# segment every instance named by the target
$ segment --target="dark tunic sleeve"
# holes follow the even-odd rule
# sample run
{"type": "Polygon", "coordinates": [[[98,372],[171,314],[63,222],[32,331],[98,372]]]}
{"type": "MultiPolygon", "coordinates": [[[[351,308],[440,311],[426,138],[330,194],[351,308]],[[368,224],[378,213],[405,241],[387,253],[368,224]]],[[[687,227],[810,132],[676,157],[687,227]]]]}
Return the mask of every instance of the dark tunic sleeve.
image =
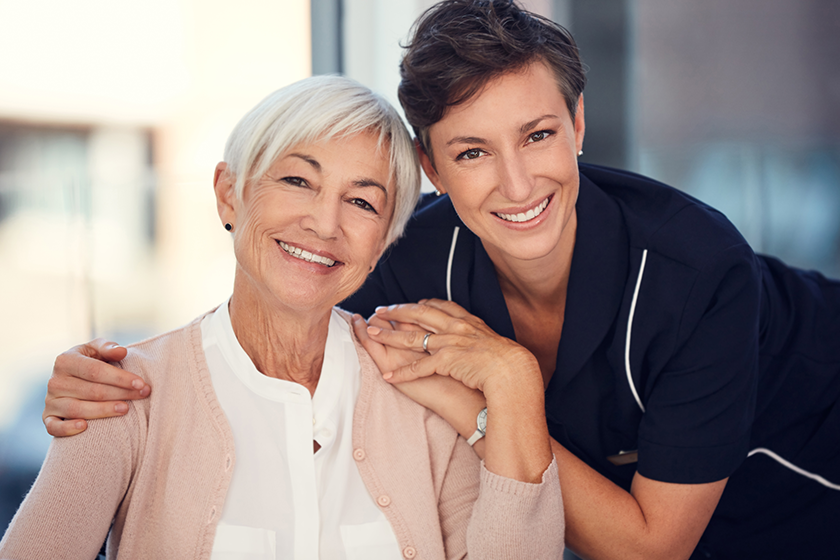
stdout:
{"type": "MultiPolygon", "coordinates": [[[[639,473],[649,478],[674,483],[700,483],[716,481],[730,476],[746,457],[749,448],[750,432],[755,412],[758,377],[760,270],[755,256],[746,244],[739,244],[723,250],[693,274],[694,278],[685,284],[688,290],[684,305],[673,310],[675,330],[672,338],[666,335],[650,338],[651,366],[657,369],[646,380],[646,410],[639,427],[639,473]],[[656,345],[666,345],[674,344],[670,353],[656,345]]],[[[659,274],[674,263],[657,263],[662,257],[653,254],[647,292],[665,290],[668,278],[659,274]]]]}

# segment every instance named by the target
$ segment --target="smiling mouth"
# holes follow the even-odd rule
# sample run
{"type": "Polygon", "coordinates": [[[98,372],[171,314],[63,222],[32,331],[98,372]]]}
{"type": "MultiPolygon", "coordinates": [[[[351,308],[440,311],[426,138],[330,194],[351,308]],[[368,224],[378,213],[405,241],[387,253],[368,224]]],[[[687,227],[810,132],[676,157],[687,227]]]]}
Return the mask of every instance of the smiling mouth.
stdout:
{"type": "Polygon", "coordinates": [[[511,214],[495,213],[494,214],[503,220],[510,222],[519,223],[530,221],[540,215],[545,209],[550,201],[551,197],[550,195],[540,204],[524,213],[511,214]]]}
{"type": "Polygon", "coordinates": [[[328,267],[333,267],[337,262],[324,256],[320,256],[309,252],[298,247],[295,247],[284,242],[277,240],[277,244],[288,254],[303,261],[313,263],[324,265],[328,267]]]}

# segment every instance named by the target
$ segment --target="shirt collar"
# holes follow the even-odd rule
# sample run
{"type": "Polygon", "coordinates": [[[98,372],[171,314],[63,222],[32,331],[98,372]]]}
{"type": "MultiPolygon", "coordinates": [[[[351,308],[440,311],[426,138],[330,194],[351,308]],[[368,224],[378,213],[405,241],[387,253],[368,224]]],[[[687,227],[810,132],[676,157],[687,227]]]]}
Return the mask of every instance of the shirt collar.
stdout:
{"type": "MultiPolygon", "coordinates": [[[[264,398],[281,402],[298,402],[301,397],[309,398],[308,392],[302,385],[289,381],[269,377],[259,372],[238,341],[232,327],[228,306],[229,300],[222,304],[210,318],[207,331],[203,333],[203,342],[205,349],[211,344],[216,344],[231,371],[248,389],[264,398]]],[[[355,351],[347,322],[342,319],[335,310],[332,310],[328,330],[324,359],[318,384],[312,400],[312,404],[316,417],[328,417],[336,414],[343,383],[347,379],[352,367],[358,367],[358,359],[347,360],[348,352],[352,352],[355,359],[355,351]]]]}
{"type": "Polygon", "coordinates": [[[566,301],[563,332],[558,350],[557,371],[551,382],[551,389],[563,387],[577,374],[611,329],[619,311],[627,278],[629,241],[622,216],[617,204],[581,173],[579,196],[576,206],[577,214],[577,230],[566,301]]]}

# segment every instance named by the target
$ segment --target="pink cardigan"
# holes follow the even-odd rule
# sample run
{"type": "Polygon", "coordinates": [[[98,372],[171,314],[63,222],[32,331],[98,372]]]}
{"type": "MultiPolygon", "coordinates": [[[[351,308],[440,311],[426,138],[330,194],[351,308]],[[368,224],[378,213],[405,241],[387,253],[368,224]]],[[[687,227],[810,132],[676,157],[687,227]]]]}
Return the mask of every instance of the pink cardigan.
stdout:
{"type": "MultiPolygon", "coordinates": [[[[92,421],[80,436],[54,439],[40,474],[0,544],[0,559],[78,558],[92,560],[109,531],[108,558],[210,558],[215,530],[236,460],[232,434],[215,395],[203,353],[199,318],[182,328],[131,346],[122,367],[143,376],[154,388],[151,398],[131,402],[129,412],[123,417],[92,421]]],[[[564,542],[564,521],[556,461],[545,471],[542,484],[529,484],[497,476],[484,469],[470,447],[443,419],[407,398],[384,382],[366,351],[355,341],[361,364],[361,388],[354,413],[353,442],[356,462],[366,487],[386,514],[406,559],[561,559],[564,542]]]]}

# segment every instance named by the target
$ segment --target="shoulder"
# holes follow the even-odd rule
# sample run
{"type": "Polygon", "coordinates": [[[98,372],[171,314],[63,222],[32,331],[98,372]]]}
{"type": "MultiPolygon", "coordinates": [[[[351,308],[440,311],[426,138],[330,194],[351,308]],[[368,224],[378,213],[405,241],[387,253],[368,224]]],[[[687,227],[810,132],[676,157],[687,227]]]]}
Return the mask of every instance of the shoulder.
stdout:
{"type": "Polygon", "coordinates": [[[452,237],[456,228],[465,229],[450,200],[448,195],[437,196],[433,194],[428,194],[423,197],[414,214],[407,224],[404,236],[397,241],[394,246],[387,251],[382,263],[401,262],[407,257],[411,257],[415,261],[418,254],[424,255],[423,260],[424,264],[446,259],[452,237]]]}
{"type": "Polygon", "coordinates": [[[129,354],[119,363],[122,368],[142,376],[151,382],[166,370],[175,367],[187,367],[197,359],[198,355],[202,353],[201,324],[205,314],[185,325],[175,329],[126,346],[129,354]]]}
{"type": "Polygon", "coordinates": [[[618,206],[628,233],[631,246],[679,263],[695,270],[705,269],[719,260],[733,255],[750,260],[755,259],[751,248],[737,229],[721,212],[677,189],[647,177],[630,172],[591,165],[581,165],[581,178],[582,188],[593,188],[605,195],[618,206]]]}

